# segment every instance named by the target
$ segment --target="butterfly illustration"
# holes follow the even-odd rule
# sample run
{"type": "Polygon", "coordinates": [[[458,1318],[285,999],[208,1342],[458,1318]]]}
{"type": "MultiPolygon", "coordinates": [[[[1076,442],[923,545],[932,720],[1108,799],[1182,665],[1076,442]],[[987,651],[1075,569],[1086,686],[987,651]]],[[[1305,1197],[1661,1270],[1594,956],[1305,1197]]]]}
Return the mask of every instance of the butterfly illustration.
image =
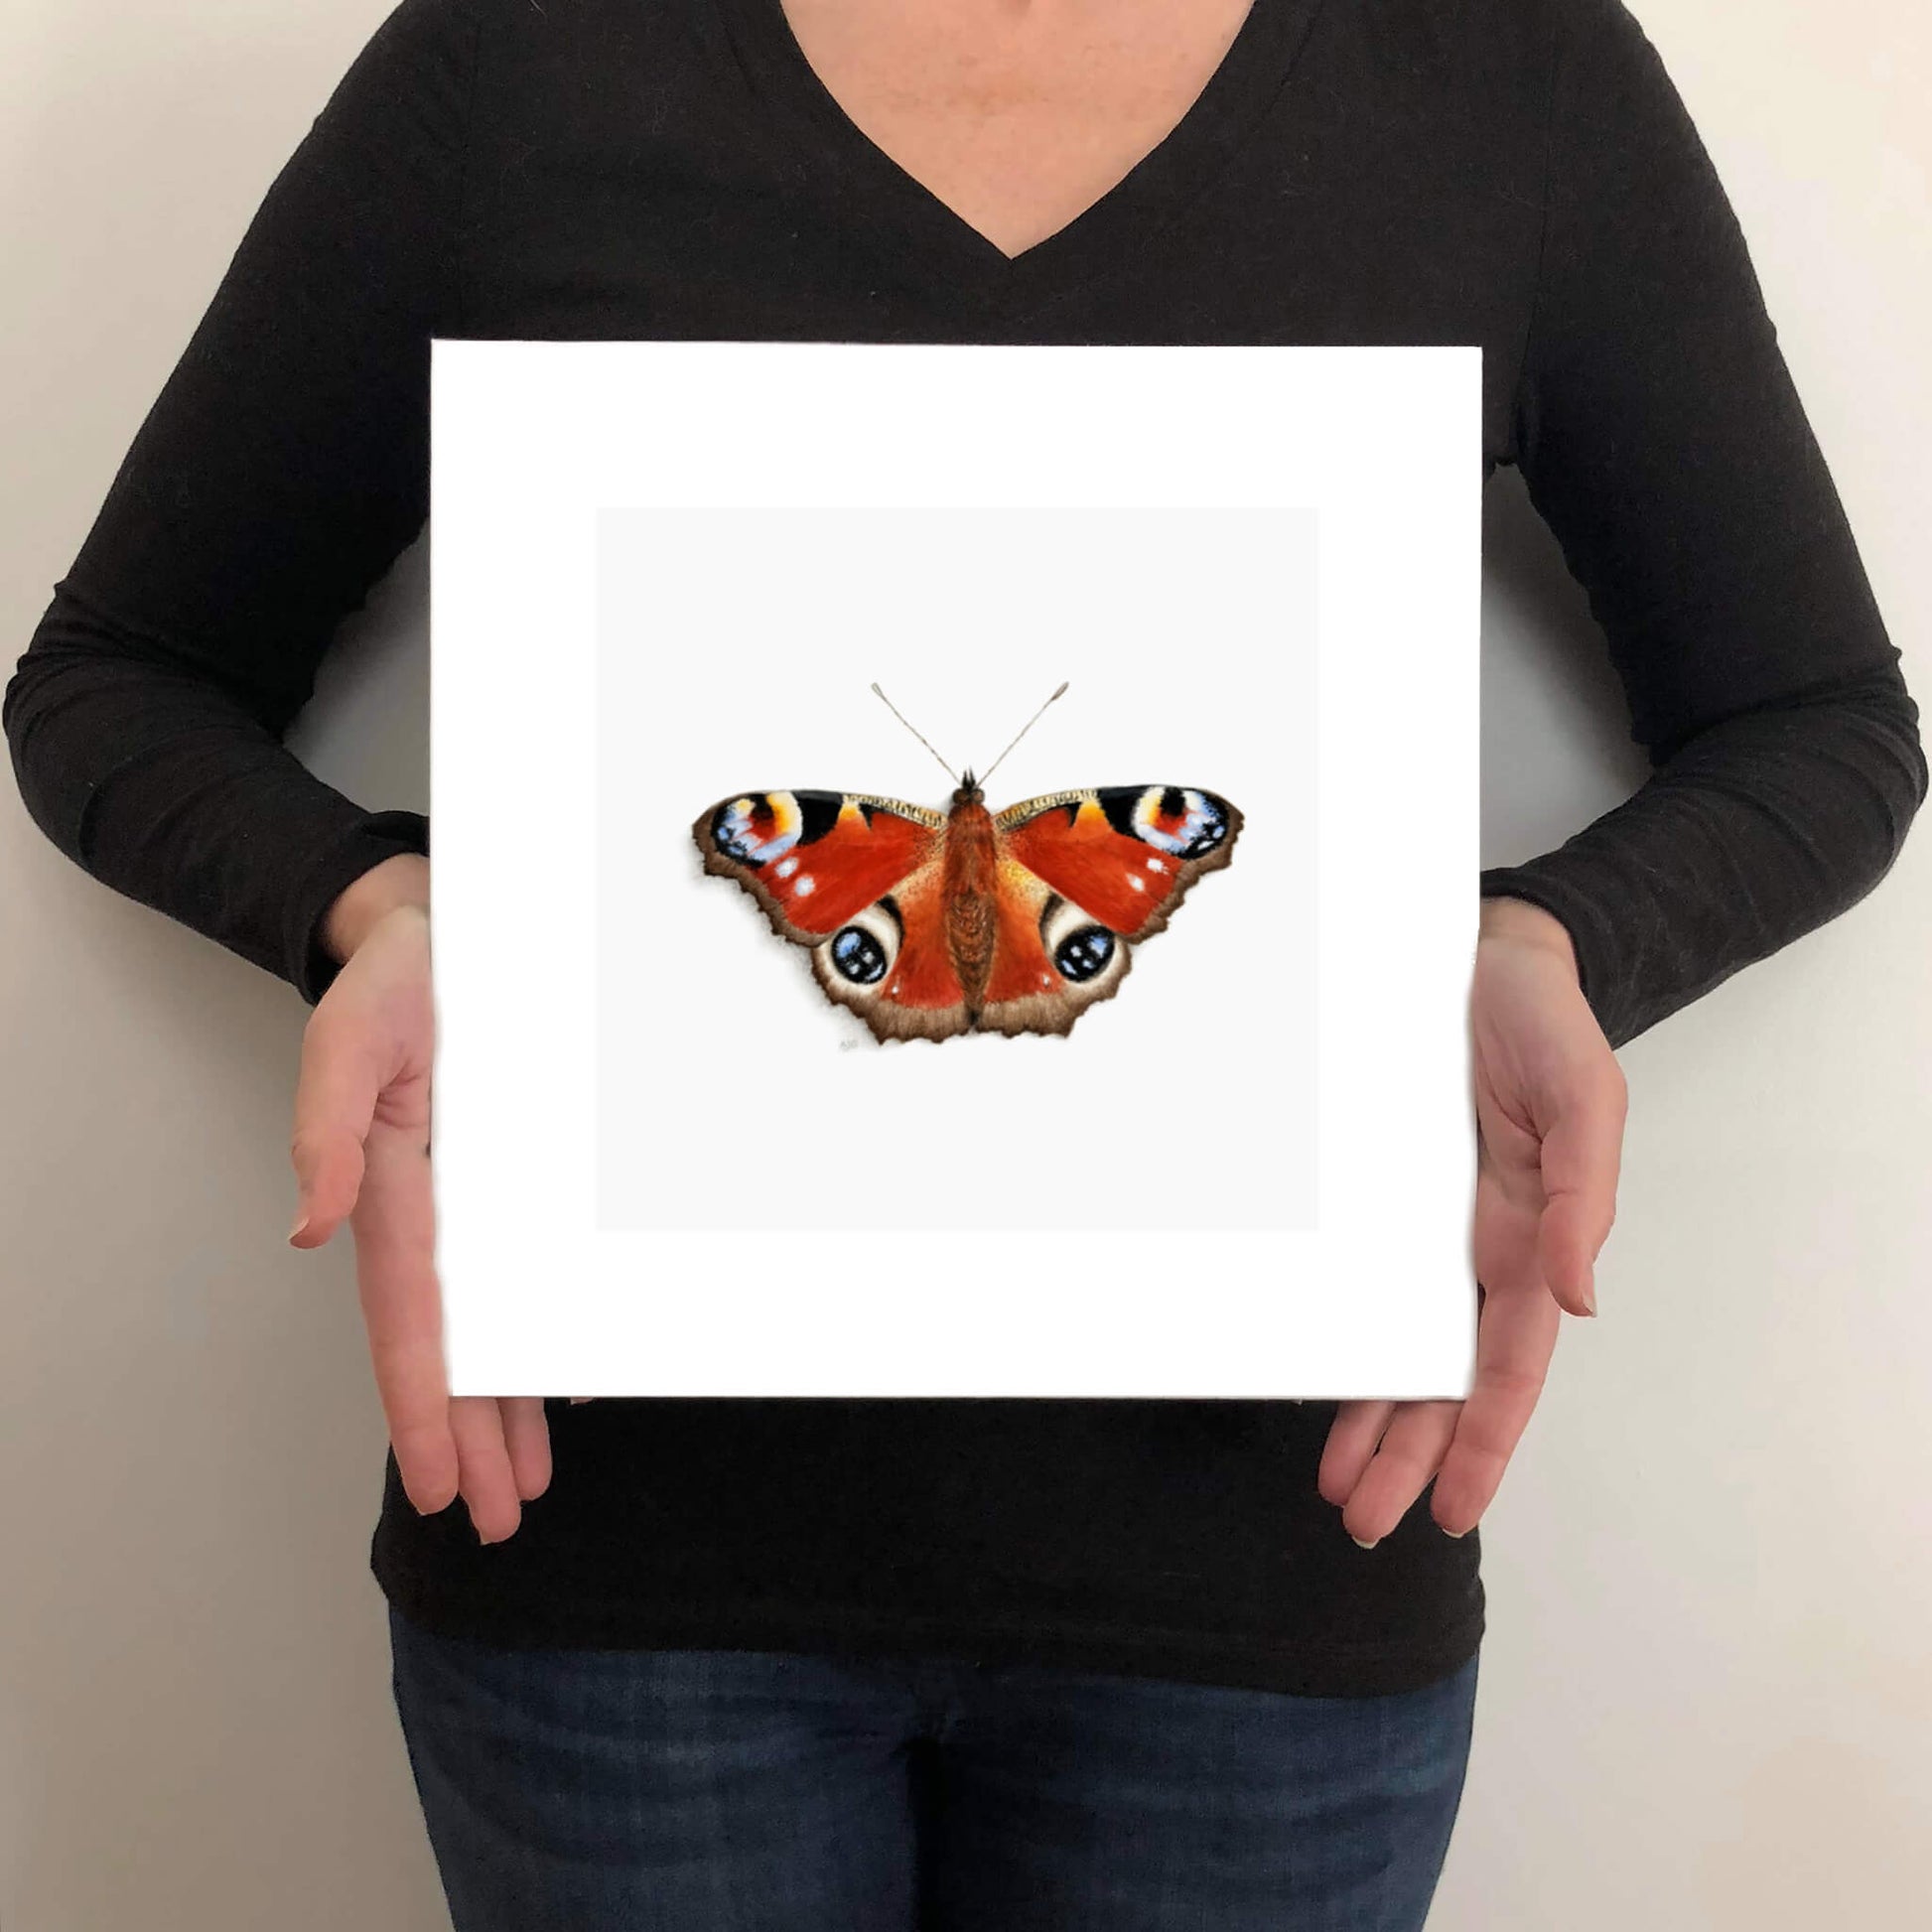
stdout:
{"type": "Polygon", "coordinates": [[[829,999],[858,1013],[878,1039],[944,1038],[971,1032],[1065,1035],[1088,1007],[1115,994],[1130,967],[1132,945],[1162,931],[1195,880],[1230,863],[1243,815],[1222,796],[1201,787],[1158,783],[1055,792],[990,813],[971,769],[959,776],[947,812],[873,794],[801,789],[735,793],[703,811],[691,829],[707,873],[735,880],[753,895],[780,936],[810,948],[813,975],[829,999]]]}

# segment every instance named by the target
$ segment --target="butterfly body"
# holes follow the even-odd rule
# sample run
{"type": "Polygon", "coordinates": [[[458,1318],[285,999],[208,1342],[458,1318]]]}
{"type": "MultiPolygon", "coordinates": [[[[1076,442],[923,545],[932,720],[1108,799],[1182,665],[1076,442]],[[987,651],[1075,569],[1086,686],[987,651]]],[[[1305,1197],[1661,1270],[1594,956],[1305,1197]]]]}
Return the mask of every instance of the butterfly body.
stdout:
{"type": "Polygon", "coordinates": [[[997,931],[997,831],[970,772],[951,803],[943,852],[941,891],[947,946],[968,1012],[976,1015],[984,1009],[995,954],[997,931]]]}
{"type": "Polygon", "coordinates": [[[1066,1034],[1087,1007],[1114,994],[1130,966],[1130,945],[1160,930],[1197,877],[1228,865],[1243,818],[1225,798],[1197,788],[1156,784],[1056,793],[992,813],[969,771],[944,812],[868,794],[797,790],[736,794],[701,813],[691,830],[708,873],[734,879],[755,897],[781,937],[811,948],[813,974],[828,998],[859,1013],[878,1039],[944,1038],[968,1032],[1066,1034]]]}

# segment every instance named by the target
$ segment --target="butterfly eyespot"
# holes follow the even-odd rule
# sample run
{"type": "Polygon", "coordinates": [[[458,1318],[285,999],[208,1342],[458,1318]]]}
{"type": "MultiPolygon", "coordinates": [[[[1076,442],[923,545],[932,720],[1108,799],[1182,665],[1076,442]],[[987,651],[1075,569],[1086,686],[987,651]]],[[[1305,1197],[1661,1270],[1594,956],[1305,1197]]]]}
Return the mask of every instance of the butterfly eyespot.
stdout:
{"type": "Polygon", "coordinates": [[[859,925],[848,925],[840,930],[831,941],[829,951],[832,967],[842,978],[856,985],[874,984],[885,977],[888,963],[886,950],[872,932],[859,925]]]}
{"type": "Polygon", "coordinates": [[[1096,924],[1085,924],[1059,940],[1053,955],[1053,963],[1062,976],[1070,982],[1083,983],[1099,976],[1112,961],[1120,941],[1111,930],[1096,924]]]}
{"type": "Polygon", "coordinates": [[[722,803],[714,813],[711,830],[713,846],[726,857],[756,869],[778,859],[798,843],[805,826],[799,798],[789,791],[742,796],[722,803]]]}
{"type": "Polygon", "coordinates": [[[817,948],[822,980],[829,988],[833,982],[861,994],[867,1003],[888,993],[885,983],[897,964],[903,935],[896,901],[889,896],[854,914],[817,948]]]}
{"type": "Polygon", "coordinates": [[[1181,861],[1200,859],[1228,841],[1231,825],[1228,806],[1219,796],[1193,787],[1157,785],[1140,788],[1105,788],[1097,794],[1102,808],[1113,827],[1181,861]]]}
{"type": "Polygon", "coordinates": [[[1042,907],[1039,925],[1040,941],[1047,960],[1065,985],[1081,987],[1086,995],[1099,997],[1117,981],[1128,965],[1128,945],[1119,932],[1073,901],[1051,894],[1042,907]]]}

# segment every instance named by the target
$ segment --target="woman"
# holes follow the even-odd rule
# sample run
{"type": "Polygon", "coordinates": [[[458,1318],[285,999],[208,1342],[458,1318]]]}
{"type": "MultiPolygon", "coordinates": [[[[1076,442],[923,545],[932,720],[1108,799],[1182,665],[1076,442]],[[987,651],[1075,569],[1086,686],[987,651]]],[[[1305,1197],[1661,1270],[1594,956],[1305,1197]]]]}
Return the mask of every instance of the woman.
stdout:
{"type": "MultiPolygon", "coordinates": [[[[390,1600],[398,1710],[459,1932],[515,1927],[1173,1927],[1421,1926],[1461,1793],[1484,1613],[1474,1528],[1530,1416],[1564,1312],[1591,1313],[1591,1265],[1609,1229],[1624,1107],[1614,1048],[1863,897],[1889,868],[1928,783],[1916,715],[1720,184],[1655,52],[1618,0],[404,0],[368,44],[270,192],[9,685],[5,721],[25,799],[50,838],[95,876],[287,978],[311,1004],[297,1104],[298,1246],[320,1246],[347,1218],[393,1449],[371,1563],[390,1600]],[[1480,1363],[1468,1403],[450,1401],[429,1269],[427,822],[361,808],[312,777],[281,745],[334,629],[420,529],[427,508],[427,345],[431,337],[1482,344],[1484,472],[1517,463],[1600,620],[1655,772],[1633,798],[1534,863],[1487,873],[1471,1009],[1482,1153],[1475,1222],[1480,1363]]],[[[505,881],[505,916],[543,917],[541,881],[505,881]]]]}

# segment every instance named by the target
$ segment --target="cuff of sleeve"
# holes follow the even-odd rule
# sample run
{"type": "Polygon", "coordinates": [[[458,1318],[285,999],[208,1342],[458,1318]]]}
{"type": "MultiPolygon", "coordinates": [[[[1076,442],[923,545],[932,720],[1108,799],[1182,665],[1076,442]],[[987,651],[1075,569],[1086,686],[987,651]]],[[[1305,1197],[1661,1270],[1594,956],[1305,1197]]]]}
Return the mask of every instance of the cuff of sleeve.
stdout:
{"type": "Polygon", "coordinates": [[[1480,872],[1480,897],[1509,897],[1535,903],[1561,921],[1569,931],[1577,957],[1581,991],[1613,1049],[1625,1042],[1618,1030],[1624,1023],[1612,1004],[1616,979],[1616,939],[1613,925],[1595,902],[1559,873],[1536,861],[1521,867],[1488,869],[1480,872]]]}
{"type": "Polygon", "coordinates": [[[429,854],[429,820],[421,813],[397,810],[368,813],[322,850],[302,871],[288,897],[284,930],[284,974],[311,1007],[318,1003],[341,969],[321,945],[321,925],[329,909],[342,892],[372,867],[402,853],[429,854]]]}

